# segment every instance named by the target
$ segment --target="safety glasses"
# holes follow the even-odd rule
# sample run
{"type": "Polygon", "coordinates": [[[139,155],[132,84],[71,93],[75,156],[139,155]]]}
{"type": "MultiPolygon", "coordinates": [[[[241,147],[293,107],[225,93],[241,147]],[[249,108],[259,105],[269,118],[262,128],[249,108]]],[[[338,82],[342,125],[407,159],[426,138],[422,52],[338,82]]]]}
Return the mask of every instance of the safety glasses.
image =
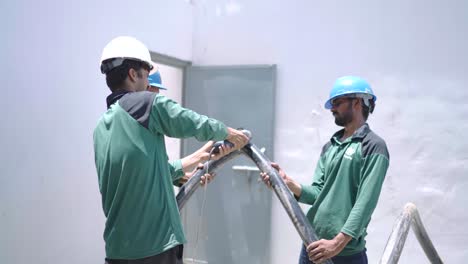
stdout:
{"type": "Polygon", "coordinates": [[[330,102],[332,106],[332,107],[336,108],[340,106],[343,103],[347,101],[350,101],[354,99],[358,99],[356,97],[346,96],[344,97],[340,97],[332,99],[330,102]]]}

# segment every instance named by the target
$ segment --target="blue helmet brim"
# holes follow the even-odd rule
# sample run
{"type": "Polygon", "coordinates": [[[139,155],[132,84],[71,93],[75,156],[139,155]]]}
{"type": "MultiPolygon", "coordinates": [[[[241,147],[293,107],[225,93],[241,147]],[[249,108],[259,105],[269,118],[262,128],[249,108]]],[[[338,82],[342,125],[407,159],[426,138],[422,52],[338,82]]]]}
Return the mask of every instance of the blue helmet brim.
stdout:
{"type": "Polygon", "coordinates": [[[154,83],[149,83],[150,86],[153,86],[163,90],[167,90],[168,89],[164,86],[160,84],[154,83]]]}

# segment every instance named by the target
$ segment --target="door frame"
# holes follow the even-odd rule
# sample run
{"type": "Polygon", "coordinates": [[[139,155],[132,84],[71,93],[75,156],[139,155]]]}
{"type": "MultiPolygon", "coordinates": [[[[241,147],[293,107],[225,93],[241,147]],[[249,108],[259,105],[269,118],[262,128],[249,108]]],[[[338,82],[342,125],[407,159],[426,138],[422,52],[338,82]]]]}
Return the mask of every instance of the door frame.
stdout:
{"type": "MultiPolygon", "coordinates": [[[[183,72],[184,80],[183,79],[182,98],[182,106],[186,106],[186,98],[185,94],[187,87],[187,80],[186,76],[188,67],[196,67],[206,69],[214,69],[212,70],[221,69],[226,70],[233,69],[231,70],[246,69],[262,69],[273,68],[273,98],[274,102],[273,105],[276,106],[276,100],[277,78],[277,64],[266,64],[232,65],[194,65],[190,64],[185,65],[183,72]]],[[[272,134],[273,141],[272,146],[271,153],[270,157],[274,160],[274,149],[275,127],[276,123],[274,118],[272,125],[273,129],[272,134]]],[[[185,152],[182,143],[180,151],[181,155],[185,152]]],[[[276,116],[275,112],[273,116],[276,116]]],[[[275,109],[272,110],[274,113],[275,109]]]]}
{"type": "MultiPolygon", "coordinates": [[[[152,51],[150,51],[151,60],[159,64],[164,64],[164,65],[173,67],[178,68],[182,71],[182,79],[181,102],[177,102],[183,106],[185,105],[185,93],[187,68],[191,66],[193,62],[185,60],[184,60],[168,55],[152,51]]],[[[182,139],[180,139],[179,153],[180,157],[178,158],[182,158],[183,150],[183,146],[182,139]]]]}

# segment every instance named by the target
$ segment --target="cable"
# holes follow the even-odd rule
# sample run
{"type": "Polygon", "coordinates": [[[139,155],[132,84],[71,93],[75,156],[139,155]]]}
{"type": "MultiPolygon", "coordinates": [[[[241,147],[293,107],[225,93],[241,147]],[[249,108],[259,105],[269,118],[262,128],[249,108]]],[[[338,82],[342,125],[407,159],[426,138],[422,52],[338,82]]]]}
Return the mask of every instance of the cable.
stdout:
{"type": "MultiPolygon", "coordinates": [[[[194,255],[192,259],[192,263],[193,263],[198,260],[196,258],[198,254],[197,253],[199,238],[199,234],[201,227],[202,219],[204,214],[204,210],[206,203],[206,196],[208,183],[208,179],[206,177],[205,179],[204,189],[203,196],[201,210],[199,215],[198,228],[197,226],[196,238],[195,242],[194,255]]],[[[206,163],[206,173],[204,174],[209,174],[209,165],[213,154],[217,148],[213,147],[210,152],[208,159],[206,163]]]]}

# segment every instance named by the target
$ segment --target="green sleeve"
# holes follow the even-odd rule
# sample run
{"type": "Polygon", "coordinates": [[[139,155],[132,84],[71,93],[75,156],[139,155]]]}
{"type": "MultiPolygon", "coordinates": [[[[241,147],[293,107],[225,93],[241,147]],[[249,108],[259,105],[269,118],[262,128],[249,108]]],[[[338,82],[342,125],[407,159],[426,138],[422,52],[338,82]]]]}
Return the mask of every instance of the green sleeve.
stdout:
{"type": "Polygon", "coordinates": [[[301,184],[301,194],[299,198],[299,202],[311,205],[313,204],[321,191],[324,183],[324,163],[325,155],[322,155],[319,160],[313,177],[313,181],[311,185],[305,185],[301,184]]]}
{"type": "Polygon", "coordinates": [[[380,154],[374,154],[367,157],[364,161],[363,167],[361,170],[361,176],[356,201],[341,231],[346,234],[351,236],[356,239],[362,235],[371,218],[371,216],[377,204],[378,200],[389,164],[388,158],[380,154]]]}
{"type": "Polygon", "coordinates": [[[178,181],[184,174],[182,163],[180,159],[177,160],[169,161],[168,160],[169,171],[174,184],[178,182],[178,181]]]}
{"type": "Polygon", "coordinates": [[[158,94],[155,98],[150,113],[149,129],[154,133],[160,133],[170,137],[180,138],[195,137],[198,141],[219,140],[224,140],[228,134],[226,126],[222,122],[197,113],[191,110],[181,107],[180,105],[164,96],[158,94]]]}

